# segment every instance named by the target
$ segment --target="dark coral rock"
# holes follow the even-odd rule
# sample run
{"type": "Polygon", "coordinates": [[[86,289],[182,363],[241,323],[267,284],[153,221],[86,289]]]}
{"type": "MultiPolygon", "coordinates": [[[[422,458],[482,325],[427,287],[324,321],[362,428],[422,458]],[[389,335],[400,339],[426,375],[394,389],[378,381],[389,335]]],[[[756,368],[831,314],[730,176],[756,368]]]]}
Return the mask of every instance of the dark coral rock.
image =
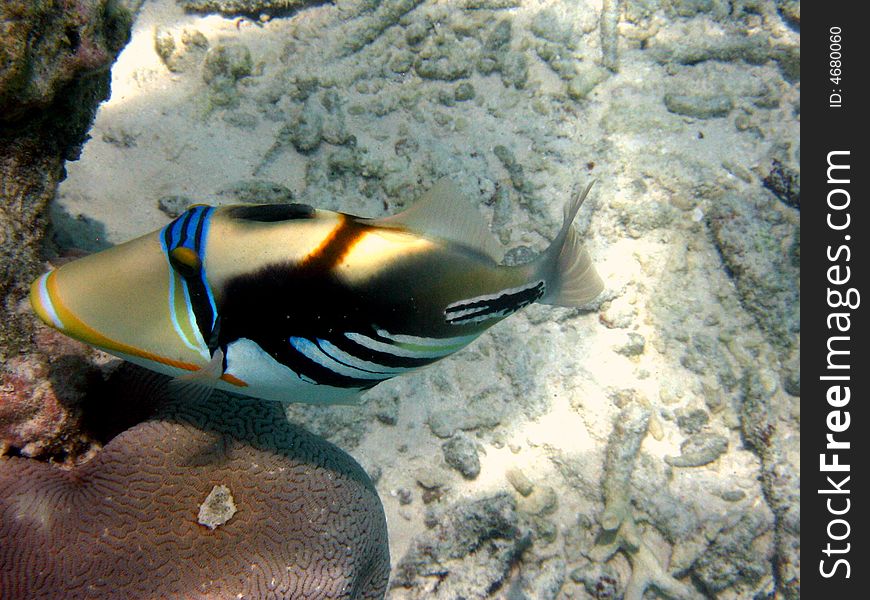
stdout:
{"type": "Polygon", "coordinates": [[[770,549],[756,541],[768,526],[756,512],[748,512],[737,522],[723,529],[700,556],[692,568],[693,573],[709,592],[711,596],[730,588],[740,597],[750,597],[748,590],[766,574],[765,564],[770,560],[770,549]]]}
{"type": "Polygon", "coordinates": [[[798,209],[800,208],[800,174],[779,161],[774,159],[769,174],[763,179],[763,185],[777,196],[777,197],[786,204],[798,209]]]}
{"type": "Polygon", "coordinates": [[[241,15],[255,17],[261,15],[280,16],[287,15],[307,5],[323,4],[325,0],[177,0],[177,4],[187,11],[202,13],[220,13],[227,16],[234,16],[241,15]]]}
{"type": "MultiPolygon", "coordinates": [[[[45,463],[23,458],[0,459],[0,597],[9,600],[29,598],[343,598],[383,598],[390,570],[385,518],[376,490],[362,468],[348,455],[331,444],[286,422],[278,404],[216,395],[206,400],[184,399],[164,405],[154,417],[116,436],[87,464],[68,472],[45,463]],[[219,494],[220,518],[201,520],[202,511],[216,502],[219,494]]],[[[122,405],[136,392],[151,397],[166,389],[166,378],[145,374],[126,386],[129,396],[115,399],[122,405]]]]}
{"type": "Polygon", "coordinates": [[[788,356],[792,348],[799,344],[800,320],[800,270],[793,257],[793,248],[799,235],[799,225],[779,210],[773,196],[762,190],[760,194],[748,196],[726,193],[711,205],[710,223],[716,245],[728,270],[733,277],[742,303],[754,317],[771,342],[779,349],[783,357],[788,356]]]}
{"type": "Polygon", "coordinates": [[[667,109],[674,114],[683,115],[703,119],[726,116],[733,108],[733,101],[728,95],[707,96],[699,95],[682,95],[669,93],[664,95],[664,102],[667,109]]]}
{"type": "Polygon", "coordinates": [[[0,32],[0,121],[7,122],[18,121],[27,112],[50,107],[59,97],[70,92],[68,86],[85,74],[100,72],[105,73],[115,56],[128,40],[131,16],[116,0],[84,0],[73,2],[9,0],[0,4],[0,21],[5,25],[0,32]]]}
{"type": "Polygon", "coordinates": [[[160,210],[169,217],[174,219],[185,211],[194,203],[189,197],[181,195],[164,195],[158,199],[157,205],[160,210]]]}
{"type": "Polygon", "coordinates": [[[440,511],[433,511],[427,515],[427,523],[431,523],[431,529],[414,540],[409,550],[398,564],[391,586],[413,588],[422,598],[432,591],[433,575],[437,576],[439,593],[446,597],[488,597],[503,586],[509,577],[511,569],[531,543],[531,533],[518,517],[514,499],[507,493],[501,493],[488,497],[458,502],[440,511]]]}
{"type": "Polygon", "coordinates": [[[698,433],[690,437],[681,444],[681,456],[665,456],[664,460],[668,464],[675,467],[697,467],[711,463],[727,451],[728,447],[728,440],[723,436],[710,433],[698,433]]]}
{"type": "Polygon", "coordinates": [[[799,32],[800,30],[800,0],[775,0],[777,10],[787,24],[795,30],[799,32]]]}
{"type": "Polygon", "coordinates": [[[0,321],[0,361],[28,346],[31,320],[16,313],[17,305],[26,295],[30,283],[42,269],[38,257],[45,226],[45,207],[54,196],[57,184],[63,176],[63,160],[77,157],[99,102],[108,97],[110,76],[108,68],[128,39],[131,22],[131,14],[114,0],[40,1],[10,0],[0,3],[0,167],[0,187],[3,191],[3,205],[0,209],[0,296],[5,314],[14,316],[0,321]]]}
{"type": "Polygon", "coordinates": [[[202,76],[205,82],[210,84],[217,79],[223,78],[234,82],[251,74],[253,67],[253,63],[249,49],[241,43],[228,43],[217,45],[209,50],[204,60],[202,76]]]}
{"type": "Polygon", "coordinates": [[[445,460],[449,466],[461,473],[465,479],[473,480],[479,475],[481,467],[477,449],[473,441],[464,435],[458,434],[442,445],[442,449],[445,460]]]}
{"type": "Polygon", "coordinates": [[[677,424],[681,431],[686,434],[694,434],[699,432],[709,423],[709,414],[704,409],[698,409],[690,410],[681,408],[676,410],[677,424]]]}
{"type": "Polygon", "coordinates": [[[101,374],[88,360],[89,348],[47,327],[39,325],[36,330],[37,342],[41,351],[18,355],[9,359],[0,374],[0,454],[11,453],[31,457],[38,457],[71,464],[83,455],[87,455],[98,442],[83,428],[82,405],[88,388],[99,385],[101,374]]]}
{"type": "Polygon", "coordinates": [[[241,180],[230,184],[218,191],[218,195],[225,198],[229,201],[237,203],[272,204],[293,203],[294,195],[290,189],[280,183],[258,179],[250,179],[248,180],[241,180]]]}

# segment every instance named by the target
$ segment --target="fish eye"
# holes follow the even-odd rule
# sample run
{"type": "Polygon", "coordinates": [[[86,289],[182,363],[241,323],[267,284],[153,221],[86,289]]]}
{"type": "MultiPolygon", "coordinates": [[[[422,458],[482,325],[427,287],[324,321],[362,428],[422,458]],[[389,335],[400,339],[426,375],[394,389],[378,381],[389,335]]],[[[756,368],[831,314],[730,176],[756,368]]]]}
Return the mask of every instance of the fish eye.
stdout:
{"type": "Polygon", "coordinates": [[[230,208],[227,213],[232,218],[249,221],[260,222],[277,222],[291,220],[313,218],[316,212],[314,208],[306,204],[291,203],[287,204],[251,205],[241,205],[230,208]]]}
{"type": "Polygon", "coordinates": [[[202,266],[201,259],[195,251],[186,247],[181,246],[172,250],[168,253],[170,265],[183,277],[187,278],[196,276],[199,272],[202,266]]]}

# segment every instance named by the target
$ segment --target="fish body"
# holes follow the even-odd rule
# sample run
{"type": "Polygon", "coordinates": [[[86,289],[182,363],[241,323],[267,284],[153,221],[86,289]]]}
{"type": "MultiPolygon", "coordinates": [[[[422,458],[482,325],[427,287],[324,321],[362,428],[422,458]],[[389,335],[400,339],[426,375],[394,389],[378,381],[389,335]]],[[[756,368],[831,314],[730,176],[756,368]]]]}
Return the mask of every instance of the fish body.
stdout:
{"type": "Polygon", "coordinates": [[[470,209],[450,182],[442,181],[406,212],[380,219],[367,219],[296,204],[279,205],[195,206],[160,230],[65,265],[40,277],[32,286],[31,302],[39,318],[62,332],[132,362],[180,378],[263,399],[317,403],[347,403],[383,380],[424,367],[465,347],[492,325],[535,301],[576,306],[596,296],[603,287],[571,224],[585,193],[569,202],[562,230],[547,252],[531,264],[500,266],[501,250],[476,212],[470,209]]]}

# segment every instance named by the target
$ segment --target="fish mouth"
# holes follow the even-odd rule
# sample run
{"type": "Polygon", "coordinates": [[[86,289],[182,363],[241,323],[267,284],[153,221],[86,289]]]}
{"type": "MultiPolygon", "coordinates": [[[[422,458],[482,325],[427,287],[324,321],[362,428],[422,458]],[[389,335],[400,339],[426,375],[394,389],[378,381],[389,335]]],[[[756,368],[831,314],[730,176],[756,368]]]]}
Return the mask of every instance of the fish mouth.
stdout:
{"type": "Polygon", "coordinates": [[[114,339],[93,328],[78,317],[62,302],[56,279],[58,270],[53,270],[39,277],[31,286],[30,299],[33,310],[42,321],[65,335],[135,363],[142,364],[142,361],[148,361],[187,371],[199,370],[199,366],[190,363],[169,358],[114,339]]]}
{"type": "Polygon", "coordinates": [[[48,290],[48,278],[53,275],[54,270],[44,274],[32,283],[30,291],[30,300],[32,308],[38,317],[46,324],[62,332],[66,333],[66,328],[57,311],[51,296],[48,290]]]}
{"type": "MultiPolygon", "coordinates": [[[[62,302],[56,279],[58,270],[53,270],[40,276],[31,286],[30,299],[34,312],[43,322],[64,334],[72,338],[98,348],[140,366],[159,371],[171,376],[178,376],[178,371],[196,372],[200,370],[201,366],[185,361],[175,359],[142,349],[136,346],[118,341],[87,324],[62,302]]],[[[219,379],[237,388],[246,387],[248,383],[225,372],[219,379]]]]}

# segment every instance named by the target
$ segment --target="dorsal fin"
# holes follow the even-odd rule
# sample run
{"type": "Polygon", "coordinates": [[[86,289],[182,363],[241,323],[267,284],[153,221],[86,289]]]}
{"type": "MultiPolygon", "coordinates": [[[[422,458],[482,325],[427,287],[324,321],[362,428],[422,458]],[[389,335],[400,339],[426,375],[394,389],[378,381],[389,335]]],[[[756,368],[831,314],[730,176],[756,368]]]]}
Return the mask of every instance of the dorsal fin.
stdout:
{"type": "Polygon", "coordinates": [[[504,249],[491,233],[478,210],[465,199],[456,184],[447,178],[442,178],[413,205],[400,213],[375,220],[375,224],[385,227],[402,227],[430,237],[438,238],[472,248],[492,258],[496,263],[500,263],[504,255],[504,249]]]}

